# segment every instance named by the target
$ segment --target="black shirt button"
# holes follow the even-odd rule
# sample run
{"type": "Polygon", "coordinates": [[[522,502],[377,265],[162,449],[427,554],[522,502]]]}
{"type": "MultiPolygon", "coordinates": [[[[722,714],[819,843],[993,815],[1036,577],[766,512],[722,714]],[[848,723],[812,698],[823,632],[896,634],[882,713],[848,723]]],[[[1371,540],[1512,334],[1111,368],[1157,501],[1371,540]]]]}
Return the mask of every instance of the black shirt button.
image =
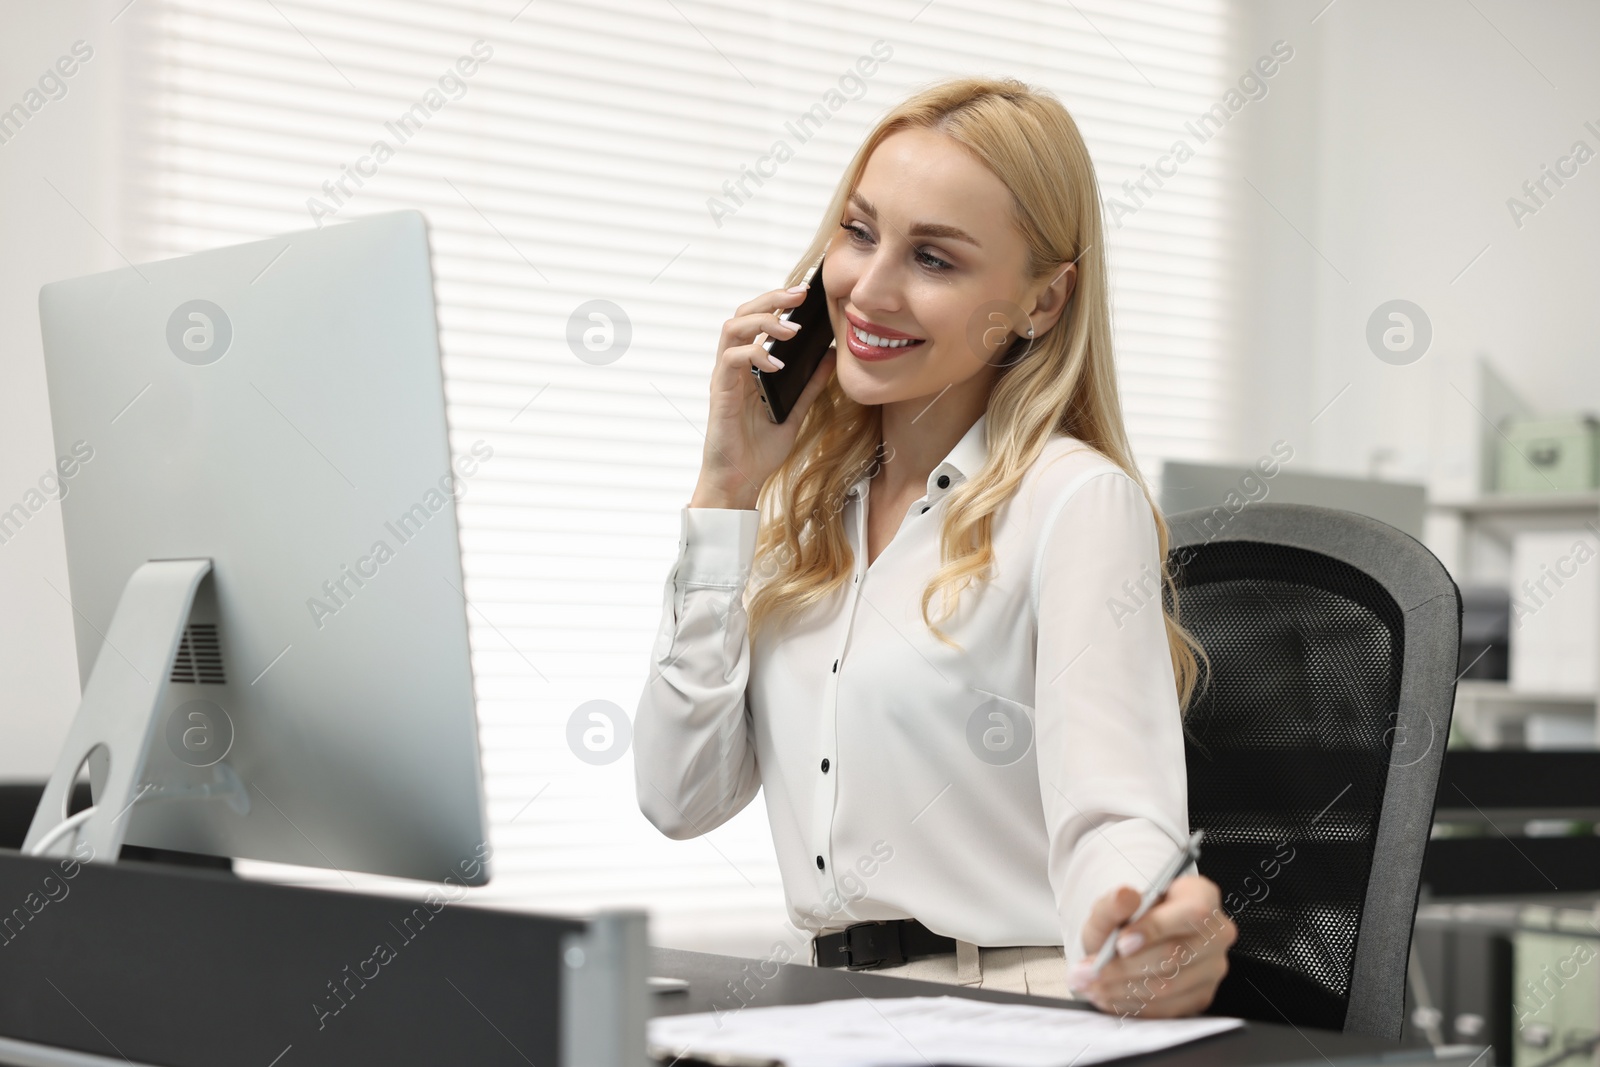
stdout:
{"type": "Polygon", "coordinates": [[[837,672],[839,661],[836,659],[833,663],[832,671],[835,673],[837,672]]]}
{"type": "Polygon", "coordinates": [[[938,488],[948,488],[950,483],[950,478],[946,475],[941,475],[937,481],[938,488]]]}
{"type": "Polygon", "coordinates": [[[823,857],[819,855],[816,858],[816,863],[819,870],[825,870],[825,863],[823,857]]]}
{"type": "Polygon", "coordinates": [[[822,773],[828,773],[830,766],[830,759],[824,758],[821,762],[821,769],[822,773]]]}
{"type": "Polygon", "coordinates": [[[921,509],[923,513],[925,513],[929,510],[930,506],[925,506],[921,509]]]}

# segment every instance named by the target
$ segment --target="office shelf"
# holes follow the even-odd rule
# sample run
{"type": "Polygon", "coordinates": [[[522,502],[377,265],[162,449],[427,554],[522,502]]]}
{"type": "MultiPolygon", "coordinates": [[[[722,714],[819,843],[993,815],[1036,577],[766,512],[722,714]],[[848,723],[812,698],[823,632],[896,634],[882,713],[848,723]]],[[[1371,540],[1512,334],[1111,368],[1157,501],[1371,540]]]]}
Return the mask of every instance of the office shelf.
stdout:
{"type": "Polygon", "coordinates": [[[1434,510],[1458,513],[1464,516],[1569,515],[1600,514],[1600,491],[1591,491],[1538,493],[1507,493],[1487,494],[1471,500],[1431,500],[1428,506],[1434,510]]]}
{"type": "Polygon", "coordinates": [[[1596,694],[1592,692],[1545,692],[1518,690],[1505,681],[1489,680],[1463,679],[1457,685],[1458,696],[1485,702],[1498,702],[1533,705],[1580,706],[1592,707],[1596,701],[1596,694]]]}
{"type": "Polygon", "coordinates": [[[1538,716],[1559,721],[1582,719],[1590,724],[1591,731],[1598,727],[1596,694],[1533,692],[1515,690],[1507,682],[1463,679],[1457,683],[1452,733],[1475,749],[1521,749],[1527,745],[1529,719],[1538,716]]]}
{"type": "MultiPolygon", "coordinates": [[[[1600,490],[1562,492],[1487,493],[1474,498],[1433,500],[1429,504],[1445,554],[1456,561],[1451,568],[1458,585],[1504,581],[1505,566],[1519,532],[1571,530],[1573,538],[1600,536],[1600,490]]],[[[1540,730],[1564,733],[1582,718],[1600,740],[1599,694],[1592,692],[1547,692],[1519,689],[1505,681],[1462,679],[1457,686],[1454,736],[1477,748],[1520,748],[1530,743],[1529,722],[1534,719],[1533,742],[1540,743],[1540,730]]],[[[1600,658],[1600,646],[1592,653],[1600,658]]]]}

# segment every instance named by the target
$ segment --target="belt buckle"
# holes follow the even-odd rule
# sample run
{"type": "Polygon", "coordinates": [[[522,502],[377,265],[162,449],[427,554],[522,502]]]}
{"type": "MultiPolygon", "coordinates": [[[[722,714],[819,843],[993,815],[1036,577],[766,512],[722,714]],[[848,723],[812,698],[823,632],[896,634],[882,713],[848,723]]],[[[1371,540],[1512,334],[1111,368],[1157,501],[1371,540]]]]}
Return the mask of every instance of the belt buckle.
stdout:
{"type": "Polygon", "coordinates": [[[854,971],[878,969],[903,964],[906,960],[900,938],[899,925],[883,922],[872,922],[853,925],[845,930],[844,952],[847,969],[854,971]]]}

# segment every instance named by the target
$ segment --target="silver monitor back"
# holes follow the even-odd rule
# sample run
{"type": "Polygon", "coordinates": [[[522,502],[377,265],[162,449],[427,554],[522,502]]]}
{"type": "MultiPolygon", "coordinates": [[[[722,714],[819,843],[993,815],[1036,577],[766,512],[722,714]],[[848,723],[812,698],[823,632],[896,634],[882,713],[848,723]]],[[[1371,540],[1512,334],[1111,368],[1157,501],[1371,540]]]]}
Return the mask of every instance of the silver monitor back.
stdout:
{"type": "Polygon", "coordinates": [[[39,307],[57,454],[78,458],[61,499],[81,681],[87,682],[96,656],[118,656],[102,639],[130,575],[148,560],[210,558],[213,570],[200,588],[177,664],[163,688],[143,781],[159,787],[128,810],[127,843],[431,880],[487,881],[485,813],[454,500],[479,457],[466,451],[451,465],[426,222],[418,211],[403,211],[46,285],[39,307]]]}

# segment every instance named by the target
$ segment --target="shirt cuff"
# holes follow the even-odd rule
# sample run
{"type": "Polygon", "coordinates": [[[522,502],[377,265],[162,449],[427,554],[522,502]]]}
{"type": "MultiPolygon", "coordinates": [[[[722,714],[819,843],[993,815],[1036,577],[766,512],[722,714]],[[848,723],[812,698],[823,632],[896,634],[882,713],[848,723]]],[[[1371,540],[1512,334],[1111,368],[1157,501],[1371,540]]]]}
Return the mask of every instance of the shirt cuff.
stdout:
{"type": "Polygon", "coordinates": [[[676,581],[683,585],[718,587],[743,587],[752,567],[759,524],[759,512],[755,510],[684,507],[682,513],[680,551],[676,581]]]}
{"type": "MultiPolygon", "coordinates": [[[[1074,897],[1068,901],[1064,916],[1063,938],[1065,962],[1070,967],[1080,959],[1093,956],[1102,946],[1082,946],[1082,931],[1097,901],[1116,887],[1126,885],[1143,894],[1155,874],[1170,860],[1177,845],[1169,835],[1146,820],[1131,818],[1100,829],[1109,850],[1095,855],[1093,868],[1084,871],[1074,897]]],[[[1181,874],[1199,873],[1192,861],[1181,874]]]]}

